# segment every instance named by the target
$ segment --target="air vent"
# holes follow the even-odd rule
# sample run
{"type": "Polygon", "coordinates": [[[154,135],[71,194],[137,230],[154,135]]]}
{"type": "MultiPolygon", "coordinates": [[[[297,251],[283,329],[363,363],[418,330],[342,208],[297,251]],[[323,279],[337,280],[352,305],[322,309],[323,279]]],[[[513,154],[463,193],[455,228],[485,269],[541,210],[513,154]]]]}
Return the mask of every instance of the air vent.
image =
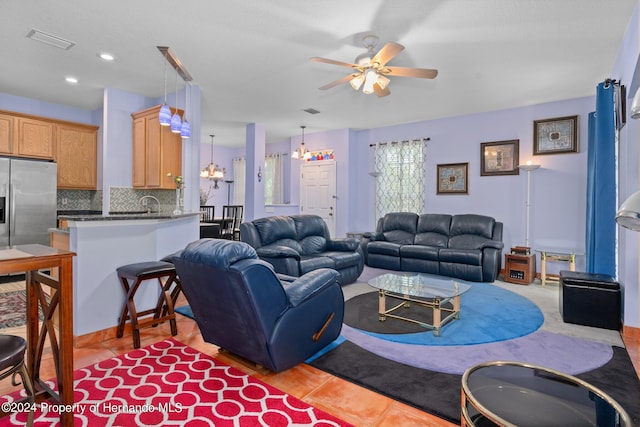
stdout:
{"type": "Polygon", "coordinates": [[[317,114],[321,112],[313,108],[310,108],[302,110],[310,114],[317,114]]]}
{"type": "Polygon", "coordinates": [[[27,33],[26,37],[32,39],[64,50],[68,50],[75,46],[75,43],[53,35],[42,32],[38,30],[32,29],[27,33]]]}

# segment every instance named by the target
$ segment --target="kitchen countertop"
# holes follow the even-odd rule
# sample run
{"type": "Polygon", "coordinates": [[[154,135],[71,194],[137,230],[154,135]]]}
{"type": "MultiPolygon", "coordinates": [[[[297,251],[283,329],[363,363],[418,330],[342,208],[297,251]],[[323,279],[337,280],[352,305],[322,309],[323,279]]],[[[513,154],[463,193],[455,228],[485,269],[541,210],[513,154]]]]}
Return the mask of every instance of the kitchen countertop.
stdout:
{"type": "Polygon", "coordinates": [[[179,214],[175,214],[172,212],[162,212],[156,213],[144,213],[140,212],[128,213],[124,213],[112,212],[107,215],[97,215],[93,214],[83,215],[59,215],[57,218],[70,221],[103,221],[126,220],[137,220],[160,219],[173,219],[189,217],[200,215],[200,212],[184,212],[179,214]]]}

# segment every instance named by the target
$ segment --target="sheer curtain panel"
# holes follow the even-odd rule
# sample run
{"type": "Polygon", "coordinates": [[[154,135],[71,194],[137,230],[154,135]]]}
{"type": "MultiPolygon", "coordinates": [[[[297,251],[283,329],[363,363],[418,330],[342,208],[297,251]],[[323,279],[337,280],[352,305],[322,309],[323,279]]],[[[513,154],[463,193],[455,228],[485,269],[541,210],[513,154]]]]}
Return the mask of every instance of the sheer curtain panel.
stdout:
{"type": "Polygon", "coordinates": [[[245,197],[245,182],[246,160],[245,158],[235,158],[232,160],[233,172],[233,178],[234,182],[233,189],[233,198],[232,200],[234,205],[244,205],[245,197]]]}

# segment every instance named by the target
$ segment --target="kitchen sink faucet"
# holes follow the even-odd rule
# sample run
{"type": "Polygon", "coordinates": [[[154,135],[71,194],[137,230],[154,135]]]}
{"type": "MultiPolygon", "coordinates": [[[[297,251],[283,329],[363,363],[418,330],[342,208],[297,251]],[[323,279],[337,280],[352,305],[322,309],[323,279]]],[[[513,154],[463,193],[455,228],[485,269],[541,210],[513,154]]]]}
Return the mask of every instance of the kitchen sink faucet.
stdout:
{"type": "Polygon", "coordinates": [[[151,208],[148,204],[147,199],[151,199],[155,201],[157,204],[158,208],[156,212],[157,213],[161,212],[160,211],[160,204],[159,200],[155,197],[150,195],[144,195],[146,196],[142,196],[139,200],[139,203],[146,209],[149,214],[153,212],[151,208]]]}

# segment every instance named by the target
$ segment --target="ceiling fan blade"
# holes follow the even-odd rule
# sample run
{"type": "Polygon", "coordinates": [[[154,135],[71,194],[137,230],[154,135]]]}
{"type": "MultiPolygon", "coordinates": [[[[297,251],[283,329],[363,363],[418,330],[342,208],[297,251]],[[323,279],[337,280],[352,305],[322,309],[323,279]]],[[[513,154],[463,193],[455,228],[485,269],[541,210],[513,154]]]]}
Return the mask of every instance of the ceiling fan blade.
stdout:
{"type": "Polygon", "coordinates": [[[355,64],[343,62],[325,58],[317,57],[311,57],[310,60],[316,62],[320,62],[325,63],[342,66],[350,68],[355,68],[359,67],[355,64]]]}
{"type": "Polygon", "coordinates": [[[326,90],[332,88],[341,84],[349,81],[358,75],[356,74],[352,74],[345,76],[342,78],[329,83],[319,88],[321,90],[326,90]]]}
{"type": "Polygon", "coordinates": [[[388,86],[383,89],[377,84],[379,83],[374,83],[373,88],[375,93],[378,97],[382,97],[386,96],[390,94],[390,90],[389,90],[388,86]]]}
{"type": "Polygon", "coordinates": [[[383,66],[403,50],[404,50],[404,46],[394,42],[388,42],[371,60],[372,64],[376,62],[383,66]]]}
{"type": "Polygon", "coordinates": [[[434,69],[409,68],[403,67],[396,67],[390,66],[386,67],[383,73],[392,76],[406,77],[425,78],[432,79],[436,77],[438,73],[438,71],[434,69]]]}

